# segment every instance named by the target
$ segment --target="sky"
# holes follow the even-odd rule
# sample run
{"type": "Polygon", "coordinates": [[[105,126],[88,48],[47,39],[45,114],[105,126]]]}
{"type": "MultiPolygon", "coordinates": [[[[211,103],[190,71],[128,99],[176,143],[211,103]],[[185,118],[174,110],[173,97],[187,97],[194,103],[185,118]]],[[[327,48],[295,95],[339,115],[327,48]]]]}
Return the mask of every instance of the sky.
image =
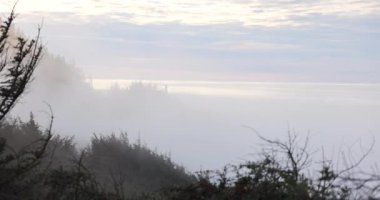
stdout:
{"type": "MultiPolygon", "coordinates": [[[[215,0],[138,0],[132,1],[112,0],[20,0],[16,7],[18,29],[31,36],[35,34],[37,25],[43,23],[42,38],[49,52],[63,56],[69,61],[75,63],[89,78],[106,79],[188,80],[237,81],[346,82],[380,82],[380,7],[380,1],[376,0],[215,0]]],[[[0,0],[0,8],[1,16],[5,16],[11,9],[15,1],[0,0]]]]}

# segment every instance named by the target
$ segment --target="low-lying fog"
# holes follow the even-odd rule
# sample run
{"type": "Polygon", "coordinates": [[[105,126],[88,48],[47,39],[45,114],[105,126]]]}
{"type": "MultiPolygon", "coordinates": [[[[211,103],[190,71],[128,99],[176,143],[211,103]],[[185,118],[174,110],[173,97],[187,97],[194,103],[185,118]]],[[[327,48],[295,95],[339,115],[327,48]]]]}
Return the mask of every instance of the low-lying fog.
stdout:
{"type": "MultiPolygon", "coordinates": [[[[140,137],[150,147],[164,153],[170,153],[173,159],[192,171],[219,168],[228,163],[237,163],[251,158],[259,149],[262,143],[249,127],[253,128],[265,137],[272,138],[286,138],[289,127],[294,128],[301,137],[311,136],[311,150],[319,150],[324,146],[326,157],[338,156],[340,150],[345,150],[354,143],[354,154],[359,155],[380,132],[380,84],[275,83],[219,82],[177,81],[151,81],[105,80],[89,79],[72,65],[65,62],[62,58],[46,55],[36,73],[35,79],[22,99],[14,109],[12,114],[27,119],[30,111],[34,113],[41,125],[46,126],[49,120],[45,101],[52,106],[55,115],[54,132],[63,135],[74,135],[78,144],[82,146],[86,145],[93,133],[102,134],[118,133],[124,131],[128,133],[132,141],[140,137]]],[[[369,159],[380,152],[380,145],[378,141],[369,159]]],[[[320,159],[320,150],[315,156],[320,159]]]]}

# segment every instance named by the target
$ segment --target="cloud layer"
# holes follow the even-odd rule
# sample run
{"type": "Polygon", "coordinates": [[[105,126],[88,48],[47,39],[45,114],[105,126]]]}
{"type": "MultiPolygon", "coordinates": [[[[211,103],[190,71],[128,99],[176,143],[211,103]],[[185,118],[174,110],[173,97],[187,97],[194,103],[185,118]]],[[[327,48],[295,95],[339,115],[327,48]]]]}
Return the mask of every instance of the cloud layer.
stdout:
{"type": "MultiPolygon", "coordinates": [[[[270,0],[222,0],[218,1],[208,0],[166,0],[162,1],[148,0],[131,1],[117,0],[106,1],[102,0],[83,0],[79,1],[71,0],[35,0],[31,1],[21,1],[18,6],[18,11],[24,13],[47,12],[59,13],[70,12],[82,17],[83,20],[90,16],[107,16],[118,21],[127,22],[135,24],[154,24],[177,23],[189,25],[205,25],[216,24],[237,23],[246,26],[261,26],[268,27],[291,26],[315,25],[316,21],[310,20],[316,16],[357,17],[365,17],[380,14],[380,2],[376,0],[309,0],[282,0],[278,1],[270,0]]],[[[6,0],[0,0],[0,4],[5,5],[0,8],[2,12],[9,10],[14,1],[6,0]]]]}
{"type": "MultiPolygon", "coordinates": [[[[21,14],[17,21],[24,31],[29,34],[34,34],[38,23],[44,18],[43,38],[52,52],[62,55],[70,60],[74,60],[92,78],[123,79],[176,79],[199,80],[245,80],[343,82],[380,82],[380,14],[380,1],[376,0],[284,0],[280,1],[268,0],[222,0],[218,1],[204,0],[175,0],[158,1],[148,0],[130,1],[114,0],[110,1],[98,0],[83,0],[79,1],[65,0],[35,0],[31,1],[20,1],[16,11],[21,14]]],[[[0,0],[0,11],[9,12],[13,2],[6,0],[0,0]]]]}

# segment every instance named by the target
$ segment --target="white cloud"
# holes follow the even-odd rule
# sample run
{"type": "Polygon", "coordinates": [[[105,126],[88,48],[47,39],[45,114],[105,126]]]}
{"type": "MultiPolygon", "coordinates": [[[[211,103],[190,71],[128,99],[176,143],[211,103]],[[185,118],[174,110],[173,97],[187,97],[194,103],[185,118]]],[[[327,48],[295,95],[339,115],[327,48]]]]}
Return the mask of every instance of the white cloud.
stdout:
{"type": "MultiPolygon", "coordinates": [[[[48,12],[67,12],[74,13],[80,16],[107,16],[120,21],[125,21],[136,24],[156,24],[171,23],[175,22],[190,25],[201,25],[231,23],[238,23],[247,26],[262,26],[267,27],[290,26],[300,26],[310,24],[312,21],[300,20],[299,18],[315,15],[329,15],[343,17],[354,17],[375,15],[380,12],[380,1],[376,0],[364,0],[360,1],[356,0],[280,0],[222,0],[218,1],[210,0],[137,0],[133,1],[115,0],[96,0],[26,0],[18,2],[17,11],[23,13],[48,12]]],[[[6,0],[0,0],[0,11],[5,12],[9,11],[14,1],[6,0]]]]}

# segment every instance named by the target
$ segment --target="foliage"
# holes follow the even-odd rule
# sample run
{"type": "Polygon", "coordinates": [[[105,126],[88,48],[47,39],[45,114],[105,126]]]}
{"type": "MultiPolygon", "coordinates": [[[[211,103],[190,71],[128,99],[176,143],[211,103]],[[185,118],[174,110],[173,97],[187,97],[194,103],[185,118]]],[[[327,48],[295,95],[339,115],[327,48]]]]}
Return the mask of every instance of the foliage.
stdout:
{"type": "Polygon", "coordinates": [[[24,91],[31,78],[41,56],[43,47],[40,45],[39,38],[39,30],[36,39],[29,40],[20,36],[15,39],[9,37],[9,32],[16,16],[13,11],[12,11],[8,18],[0,25],[0,75],[1,79],[0,86],[0,119],[1,121],[14,105],[17,100],[24,91]]]}
{"type": "Polygon", "coordinates": [[[50,130],[42,131],[40,126],[35,122],[32,113],[29,122],[23,122],[18,119],[9,119],[0,123],[0,136],[3,148],[0,154],[0,199],[68,199],[125,199],[145,193],[150,193],[168,187],[188,184],[195,180],[192,176],[185,172],[184,168],[172,162],[169,157],[154,152],[140,143],[133,144],[129,142],[126,133],[118,137],[114,135],[106,136],[94,136],[89,147],[81,151],[76,148],[72,138],[55,136],[50,136],[50,130]],[[45,145],[44,149],[39,145],[45,145]],[[35,151],[39,153],[37,158],[35,151]]]}
{"type": "MultiPolygon", "coordinates": [[[[39,29],[36,39],[29,40],[23,37],[11,38],[9,35],[15,16],[13,10],[7,19],[0,24],[0,75],[1,79],[0,84],[0,122],[4,119],[6,115],[15,104],[24,91],[30,80],[41,56],[42,51],[42,47],[39,42],[39,29]]],[[[0,199],[13,199],[15,195],[21,191],[25,190],[28,185],[32,183],[32,179],[29,179],[29,174],[35,167],[39,165],[51,136],[49,131],[46,136],[34,142],[34,146],[26,146],[17,151],[8,145],[5,138],[0,137],[0,199]]]]}
{"type": "MultiPolygon", "coordinates": [[[[270,140],[260,136],[266,143],[260,158],[255,161],[251,161],[241,165],[235,166],[231,165],[226,167],[220,171],[199,171],[196,183],[190,185],[185,187],[178,187],[161,193],[160,196],[152,197],[152,199],[171,200],[275,200],[279,199],[288,200],[331,200],[366,199],[379,199],[379,186],[380,179],[372,179],[372,185],[367,184],[368,179],[356,179],[368,187],[373,189],[372,193],[366,192],[361,192],[362,187],[357,187],[353,182],[348,180],[344,173],[356,166],[359,163],[355,163],[347,168],[340,171],[333,170],[333,167],[330,162],[322,162],[322,165],[316,176],[307,176],[308,167],[311,162],[307,149],[308,140],[302,145],[297,144],[297,135],[290,135],[287,141],[270,140]]],[[[372,174],[372,178],[379,177],[372,174]]]]}
{"type": "Polygon", "coordinates": [[[170,157],[154,152],[140,142],[139,141],[135,144],[129,142],[126,132],[121,134],[119,138],[114,134],[107,136],[94,136],[88,149],[85,158],[87,166],[93,170],[99,182],[104,184],[108,191],[112,191],[120,197],[130,196],[144,192],[152,192],[167,187],[189,184],[194,180],[192,176],[188,175],[182,167],[172,162],[170,157]]]}

